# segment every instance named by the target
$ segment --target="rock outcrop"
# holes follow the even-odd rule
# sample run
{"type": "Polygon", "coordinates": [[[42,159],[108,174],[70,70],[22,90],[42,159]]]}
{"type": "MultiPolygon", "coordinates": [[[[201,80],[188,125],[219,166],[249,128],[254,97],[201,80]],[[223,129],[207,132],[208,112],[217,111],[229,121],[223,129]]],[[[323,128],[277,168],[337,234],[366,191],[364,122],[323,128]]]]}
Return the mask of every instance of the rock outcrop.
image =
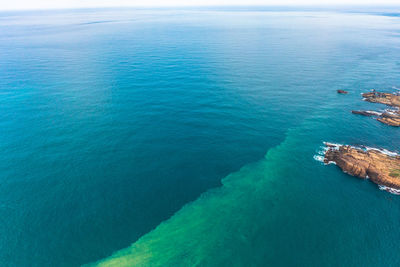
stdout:
{"type": "Polygon", "coordinates": [[[391,126],[400,127],[400,111],[398,110],[390,110],[388,109],[383,112],[371,111],[352,111],[353,114],[357,114],[359,115],[376,117],[378,121],[391,126]]]}
{"type": "Polygon", "coordinates": [[[387,109],[383,112],[371,111],[352,111],[353,114],[356,114],[375,117],[378,121],[391,126],[400,127],[400,95],[389,93],[385,93],[373,91],[374,92],[364,93],[362,95],[364,100],[373,103],[379,103],[387,105],[392,107],[395,109],[387,109]]]}
{"type": "Polygon", "coordinates": [[[364,93],[362,95],[365,101],[371,102],[374,103],[379,103],[394,107],[400,107],[400,95],[398,95],[390,93],[385,93],[373,91],[374,92],[364,93]]]}
{"type": "Polygon", "coordinates": [[[399,110],[395,110],[397,111],[385,111],[383,114],[376,119],[381,122],[391,126],[400,127],[400,114],[399,110]]]}
{"type": "Polygon", "coordinates": [[[324,164],[334,163],[345,172],[353,176],[365,179],[369,178],[373,182],[381,186],[385,189],[395,191],[400,193],[400,157],[398,154],[384,150],[369,148],[358,148],[347,145],[340,145],[328,143],[325,143],[327,149],[324,156],[324,164]]]}

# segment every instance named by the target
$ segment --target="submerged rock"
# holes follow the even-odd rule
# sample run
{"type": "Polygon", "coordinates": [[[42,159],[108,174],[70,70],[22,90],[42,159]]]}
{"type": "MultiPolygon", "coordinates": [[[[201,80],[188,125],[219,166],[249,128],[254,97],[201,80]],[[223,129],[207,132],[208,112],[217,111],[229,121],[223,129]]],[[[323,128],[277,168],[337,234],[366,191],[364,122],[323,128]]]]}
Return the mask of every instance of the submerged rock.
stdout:
{"type": "Polygon", "coordinates": [[[369,178],[373,182],[381,186],[386,190],[393,189],[400,190],[400,157],[398,154],[384,150],[382,150],[371,148],[365,148],[365,149],[353,147],[348,145],[341,145],[326,143],[325,144],[327,148],[324,157],[324,164],[334,163],[345,172],[353,176],[365,179],[369,178]]]}
{"type": "Polygon", "coordinates": [[[344,90],[337,90],[337,93],[342,94],[348,94],[348,92],[344,90]]]}

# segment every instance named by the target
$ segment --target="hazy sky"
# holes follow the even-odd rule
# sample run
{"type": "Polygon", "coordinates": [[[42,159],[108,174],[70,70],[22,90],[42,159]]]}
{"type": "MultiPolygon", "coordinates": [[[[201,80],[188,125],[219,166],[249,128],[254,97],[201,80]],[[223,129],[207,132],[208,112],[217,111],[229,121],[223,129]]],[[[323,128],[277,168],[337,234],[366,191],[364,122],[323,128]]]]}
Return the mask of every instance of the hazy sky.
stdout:
{"type": "Polygon", "coordinates": [[[88,7],[101,7],[134,6],[186,6],[233,5],[341,5],[345,4],[350,5],[381,5],[400,4],[400,0],[0,0],[0,10],[21,9],[42,9],[65,8],[88,7]]]}

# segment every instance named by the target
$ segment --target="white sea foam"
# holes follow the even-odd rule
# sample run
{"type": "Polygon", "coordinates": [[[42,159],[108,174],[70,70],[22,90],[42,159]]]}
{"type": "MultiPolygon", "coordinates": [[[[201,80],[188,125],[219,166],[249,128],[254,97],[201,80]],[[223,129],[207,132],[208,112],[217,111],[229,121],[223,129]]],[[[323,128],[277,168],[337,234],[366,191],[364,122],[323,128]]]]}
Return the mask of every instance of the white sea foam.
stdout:
{"type": "Polygon", "coordinates": [[[400,190],[398,189],[393,188],[382,185],[378,185],[380,190],[384,190],[388,192],[396,195],[400,195],[400,190]]]}
{"type": "Polygon", "coordinates": [[[322,142],[326,145],[325,146],[321,146],[320,145],[319,150],[315,151],[318,153],[312,157],[316,160],[324,164],[325,165],[333,164],[336,165],[336,162],[332,161],[330,161],[326,163],[324,162],[325,156],[325,154],[329,149],[338,150],[340,146],[343,146],[340,144],[331,143],[327,142],[322,142]]]}
{"type": "Polygon", "coordinates": [[[340,147],[344,145],[340,144],[327,142],[323,142],[327,147],[326,146],[326,150],[330,149],[339,150],[340,147]]]}
{"type": "Polygon", "coordinates": [[[326,152],[329,148],[325,146],[320,146],[318,152],[319,155],[325,155],[326,152]]]}
{"type": "Polygon", "coordinates": [[[319,155],[315,155],[313,156],[314,160],[319,161],[319,162],[324,163],[324,156],[319,155]]]}
{"type": "Polygon", "coordinates": [[[325,154],[328,149],[326,146],[320,146],[318,150],[316,152],[317,154],[313,156],[314,160],[318,161],[322,163],[324,163],[325,154]]]}
{"type": "Polygon", "coordinates": [[[374,115],[379,116],[383,115],[382,114],[382,112],[372,111],[365,111],[367,112],[374,115]]]}
{"type": "Polygon", "coordinates": [[[365,147],[366,151],[372,150],[377,151],[381,153],[392,157],[399,156],[399,154],[395,152],[390,151],[385,149],[381,149],[369,147],[365,146],[367,147],[365,147]]]}
{"type": "MultiPolygon", "coordinates": [[[[376,148],[365,146],[358,147],[349,145],[349,147],[356,149],[359,149],[364,151],[368,151],[372,150],[377,151],[383,154],[393,157],[400,156],[400,154],[396,152],[390,151],[386,149],[376,148]]],[[[340,144],[327,142],[323,142],[326,146],[330,146],[325,149],[332,149],[337,150],[342,146],[344,145],[340,144]]]]}
{"type": "Polygon", "coordinates": [[[397,110],[395,109],[387,109],[386,108],[385,113],[387,113],[391,115],[396,115],[394,116],[398,115],[398,108],[397,110]]]}

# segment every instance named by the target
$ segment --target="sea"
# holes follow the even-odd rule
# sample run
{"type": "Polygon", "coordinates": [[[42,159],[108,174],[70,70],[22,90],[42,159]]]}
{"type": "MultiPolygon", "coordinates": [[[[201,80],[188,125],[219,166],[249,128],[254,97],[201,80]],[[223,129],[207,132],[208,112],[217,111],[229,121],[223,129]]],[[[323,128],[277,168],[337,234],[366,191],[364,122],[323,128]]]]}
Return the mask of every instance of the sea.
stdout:
{"type": "Polygon", "coordinates": [[[235,7],[187,8],[121,8],[15,11],[0,11],[0,266],[164,266],[400,266],[400,197],[383,190],[371,182],[347,175],[334,165],[325,165],[319,161],[325,142],[380,148],[395,152],[400,151],[400,131],[370,118],[351,114],[351,109],[384,110],[385,106],[362,101],[361,93],[374,89],[393,93],[400,88],[400,7],[329,8],[285,7],[235,7]],[[349,91],[347,95],[336,94],[338,89],[349,91]]]}

